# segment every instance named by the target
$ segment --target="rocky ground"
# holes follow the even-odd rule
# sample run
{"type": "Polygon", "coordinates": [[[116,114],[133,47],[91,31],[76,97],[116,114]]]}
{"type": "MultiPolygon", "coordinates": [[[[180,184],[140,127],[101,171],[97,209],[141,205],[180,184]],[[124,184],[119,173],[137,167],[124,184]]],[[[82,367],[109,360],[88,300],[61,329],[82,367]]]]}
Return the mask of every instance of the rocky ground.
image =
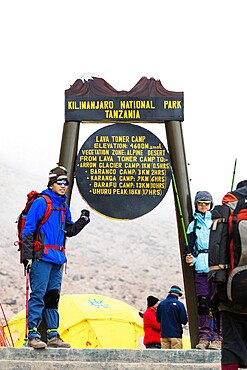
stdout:
{"type": "MultiPolygon", "coordinates": [[[[172,188],[170,187],[168,193],[161,203],[150,213],[137,219],[129,221],[118,221],[109,219],[91,210],[91,223],[77,236],[67,241],[67,254],[68,260],[67,271],[64,275],[61,294],[82,293],[94,293],[122,300],[140,310],[144,310],[146,306],[146,297],[151,294],[161,299],[165,297],[171,285],[176,284],[183,287],[172,188]]],[[[39,178],[15,169],[0,165],[0,200],[1,206],[0,221],[0,300],[8,319],[25,307],[25,279],[23,275],[23,268],[19,263],[19,253],[13,243],[16,239],[16,217],[24,207],[27,193],[32,190],[42,191],[46,186],[46,178],[39,178]]],[[[75,220],[80,214],[80,210],[86,205],[79,194],[76,185],[74,187],[71,205],[72,216],[75,220]]],[[[181,301],[185,302],[183,296],[181,301]]]]}

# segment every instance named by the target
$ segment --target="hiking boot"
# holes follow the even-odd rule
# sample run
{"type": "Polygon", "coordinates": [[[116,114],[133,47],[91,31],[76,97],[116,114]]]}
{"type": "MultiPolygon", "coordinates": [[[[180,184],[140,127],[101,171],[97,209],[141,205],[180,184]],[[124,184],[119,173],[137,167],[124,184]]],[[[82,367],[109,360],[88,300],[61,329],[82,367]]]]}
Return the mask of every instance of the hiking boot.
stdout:
{"type": "Polygon", "coordinates": [[[209,346],[210,342],[207,340],[200,340],[198,344],[196,345],[196,349],[207,349],[209,346]]]}
{"type": "Polygon", "coordinates": [[[221,350],[221,343],[222,345],[221,341],[217,340],[213,340],[209,346],[208,348],[210,349],[217,350],[221,350]]]}
{"type": "Polygon", "coordinates": [[[46,343],[42,341],[41,340],[39,337],[35,337],[30,340],[28,340],[27,346],[30,347],[34,348],[35,349],[43,349],[47,347],[46,343]]]}
{"type": "Polygon", "coordinates": [[[48,347],[59,348],[70,348],[71,346],[70,344],[65,342],[61,339],[59,335],[57,335],[51,338],[52,339],[47,339],[47,345],[48,347]]]}

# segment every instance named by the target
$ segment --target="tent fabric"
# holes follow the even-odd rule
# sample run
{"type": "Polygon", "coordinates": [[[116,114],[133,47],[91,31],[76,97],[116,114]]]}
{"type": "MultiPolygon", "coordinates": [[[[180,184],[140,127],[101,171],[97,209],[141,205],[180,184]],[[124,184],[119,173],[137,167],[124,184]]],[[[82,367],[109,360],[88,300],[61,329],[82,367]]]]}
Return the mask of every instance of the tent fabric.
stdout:
{"type": "Polygon", "coordinates": [[[137,310],[124,302],[114,299],[97,295],[66,295],[61,297],[59,308],[60,320],[59,332],[64,340],[69,342],[72,347],[79,348],[138,348],[138,338],[143,335],[143,324],[141,319],[137,310]]]}
{"type": "MultiPolygon", "coordinates": [[[[136,309],[122,301],[94,294],[66,295],[61,296],[59,304],[60,325],[58,330],[63,340],[69,342],[73,348],[138,348],[138,338],[144,335],[143,327],[143,323],[138,311],[136,309]]],[[[12,318],[8,323],[11,331],[15,346],[22,347],[25,343],[25,337],[26,313],[24,309],[12,318]]]]}

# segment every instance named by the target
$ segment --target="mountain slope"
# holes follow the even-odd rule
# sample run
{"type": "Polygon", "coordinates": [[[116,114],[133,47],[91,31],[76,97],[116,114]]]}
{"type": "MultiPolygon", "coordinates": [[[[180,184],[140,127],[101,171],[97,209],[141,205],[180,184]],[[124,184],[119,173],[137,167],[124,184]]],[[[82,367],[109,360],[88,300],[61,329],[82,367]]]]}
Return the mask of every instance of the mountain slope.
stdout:
{"type": "MultiPolygon", "coordinates": [[[[129,221],[116,221],[102,216],[91,210],[91,221],[80,234],[73,238],[67,240],[67,273],[63,275],[62,294],[79,293],[96,293],[125,301],[138,309],[146,309],[146,296],[151,295],[161,298],[165,297],[172,284],[183,285],[182,280],[180,259],[173,199],[172,188],[170,188],[164,200],[150,213],[140,218],[129,221]]],[[[23,275],[23,268],[19,263],[19,256],[16,248],[13,244],[16,239],[16,217],[24,207],[27,193],[32,190],[42,191],[46,186],[47,178],[36,177],[20,170],[0,165],[0,200],[1,204],[0,223],[0,277],[1,281],[0,290],[1,302],[6,312],[8,319],[25,307],[25,279],[23,275]]],[[[86,205],[80,196],[75,184],[72,195],[71,208],[73,219],[76,220],[82,210],[86,205]]]]}

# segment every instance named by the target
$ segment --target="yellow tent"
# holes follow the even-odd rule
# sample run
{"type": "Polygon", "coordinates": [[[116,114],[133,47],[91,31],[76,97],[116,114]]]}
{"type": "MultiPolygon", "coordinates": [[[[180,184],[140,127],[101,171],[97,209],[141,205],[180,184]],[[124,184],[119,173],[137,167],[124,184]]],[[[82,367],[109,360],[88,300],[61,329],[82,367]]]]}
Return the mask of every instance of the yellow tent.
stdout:
{"type": "MultiPolygon", "coordinates": [[[[73,348],[138,348],[138,338],[144,336],[143,325],[143,321],[136,309],[122,301],[94,294],[87,294],[81,295],[65,295],[61,296],[59,304],[60,325],[58,330],[63,340],[70,343],[73,348]]],[[[23,310],[12,318],[8,323],[16,347],[22,347],[24,343],[25,333],[25,310],[23,310]]],[[[183,340],[183,348],[190,348],[189,340],[187,336],[183,340]]]]}
{"type": "MultiPolygon", "coordinates": [[[[138,348],[138,338],[144,335],[143,328],[143,322],[137,310],[124,302],[114,299],[98,295],[89,294],[83,295],[65,295],[61,296],[59,304],[60,325],[58,330],[63,340],[69,342],[73,348],[138,348]]],[[[25,310],[23,310],[12,318],[8,323],[16,347],[22,347],[24,342],[25,334],[25,310]]]]}

